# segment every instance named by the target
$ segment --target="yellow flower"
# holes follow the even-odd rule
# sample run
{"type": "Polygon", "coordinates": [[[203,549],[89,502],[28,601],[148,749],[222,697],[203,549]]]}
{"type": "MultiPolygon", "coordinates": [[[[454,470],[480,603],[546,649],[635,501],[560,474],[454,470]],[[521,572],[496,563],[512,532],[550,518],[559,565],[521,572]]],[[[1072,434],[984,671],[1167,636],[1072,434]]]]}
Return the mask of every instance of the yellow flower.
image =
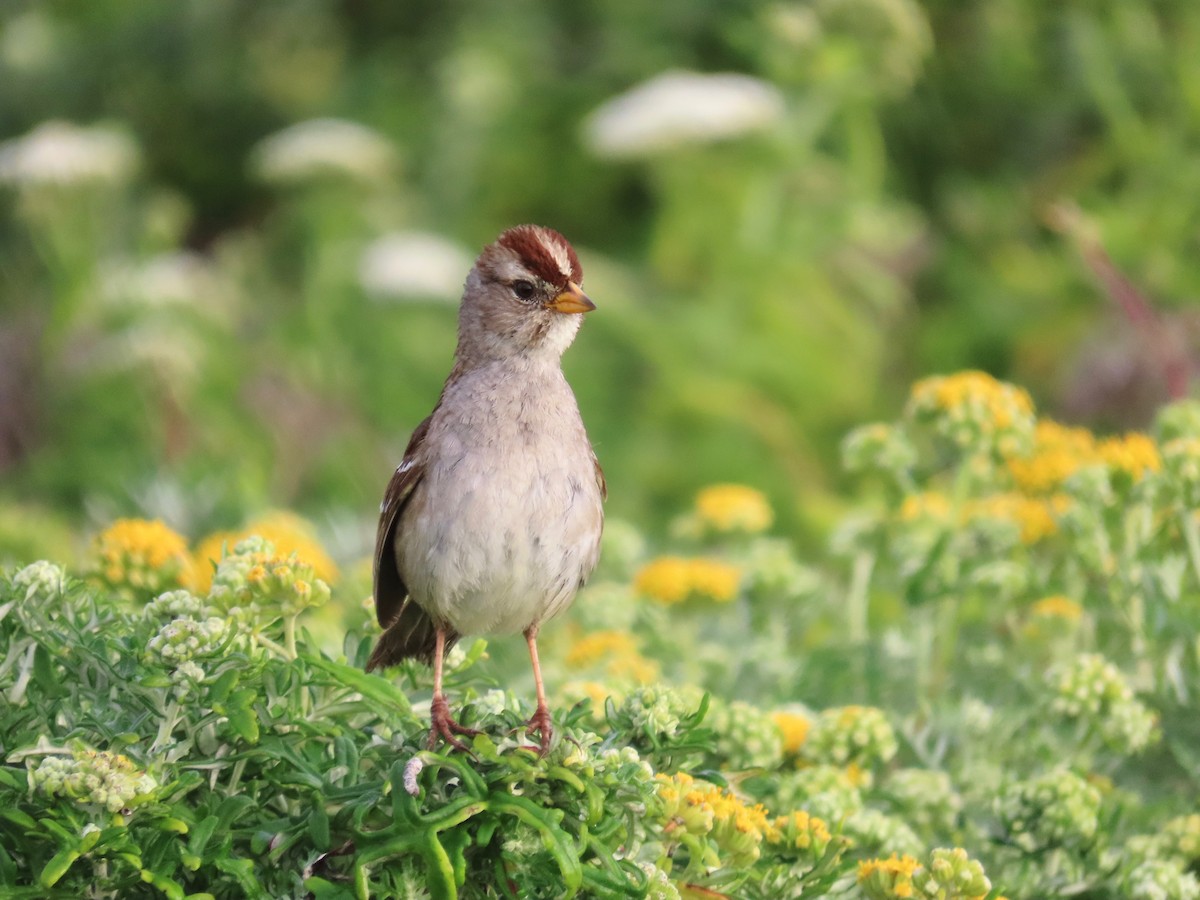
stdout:
{"type": "Polygon", "coordinates": [[[712,560],[700,558],[691,561],[691,574],[692,592],[704,598],[727,603],[736,597],[740,578],[740,570],[735,566],[712,560]]]}
{"type": "Polygon", "coordinates": [[[165,590],[181,586],[188,573],[190,562],[185,539],[160,520],[119,519],[98,535],[94,542],[92,567],[93,575],[110,587],[130,593],[152,596],[165,590]]]}
{"type": "Polygon", "coordinates": [[[904,521],[914,521],[920,519],[944,519],[949,518],[951,510],[949,500],[939,492],[922,492],[906,496],[902,503],[899,513],[900,519],[904,521]]]}
{"type": "MultiPolygon", "coordinates": [[[[615,679],[629,681],[639,684],[646,684],[656,680],[661,672],[657,663],[644,657],[639,652],[636,639],[626,631],[607,630],[590,633],[575,641],[568,651],[565,660],[566,664],[573,669],[587,668],[603,662],[608,675],[615,679]]],[[[597,708],[603,708],[602,702],[597,708]]]]}
{"type": "Polygon", "coordinates": [[[907,855],[899,857],[894,854],[887,859],[871,859],[860,862],[858,868],[858,881],[870,898],[914,898],[913,876],[920,865],[916,859],[907,855]]]}
{"type": "Polygon", "coordinates": [[[736,566],[704,558],[687,558],[669,556],[658,558],[642,568],[635,576],[634,587],[641,594],[666,605],[676,604],[691,598],[705,599],[720,602],[729,602],[737,596],[741,572],[736,566]]]}
{"type": "Polygon", "coordinates": [[[611,630],[594,632],[579,639],[571,647],[566,656],[566,665],[575,668],[583,668],[594,664],[609,656],[636,652],[636,641],[628,632],[611,630]]]}
{"type": "Polygon", "coordinates": [[[1033,449],[1028,455],[1012,457],[1007,460],[1008,469],[1018,487],[1026,493],[1039,495],[1053,493],[1061,489],[1066,480],[1079,469],[1099,461],[1095,436],[1087,429],[1066,426],[1051,420],[1040,420],[1035,427],[1033,449]]]}
{"type": "Polygon", "coordinates": [[[1012,492],[989,495],[970,502],[964,510],[964,519],[988,518],[1011,522],[1019,526],[1021,541],[1026,544],[1034,544],[1056,533],[1058,529],[1056,515],[1061,513],[1067,500],[1061,496],[1044,499],[1029,497],[1012,492]]]}
{"type": "Polygon", "coordinates": [[[785,753],[792,755],[797,754],[807,738],[811,723],[810,719],[799,713],[787,710],[777,710],[770,715],[779,729],[782,737],[782,742],[785,753]]]}
{"type": "Polygon", "coordinates": [[[818,858],[823,854],[832,838],[825,821],[804,811],[795,811],[789,815],[776,817],[772,822],[767,834],[768,842],[774,844],[787,843],[791,849],[802,850],[813,850],[818,858]]]}
{"type": "Polygon", "coordinates": [[[930,423],[938,434],[963,449],[974,449],[1007,456],[1017,453],[1031,440],[1034,426],[1034,407],[1029,394],[1024,390],[979,371],[966,371],[944,376],[935,376],[919,381],[912,386],[907,412],[912,418],[930,423]]]}
{"type": "Polygon", "coordinates": [[[773,512],[764,494],[750,487],[736,484],[720,484],[707,487],[698,493],[695,503],[695,513],[702,525],[713,531],[759,533],[769,528],[773,521],[773,512]]]}
{"type": "Polygon", "coordinates": [[[284,511],[275,511],[255,520],[239,530],[215,532],[200,541],[193,556],[194,564],[190,588],[197,593],[204,594],[210,589],[216,564],[220,562],[223,552],[230,552],[238,542],[252,535],[261,536],[273,544],[279,556],[286,557],[294,553],[302,560],[311,565],[317,577],[329,584],[335,584],[339,575],[338,568],[316,539],[311,525],[295,514],[284,511]]]}
{"type": "Polygon", "coordinates": [[[1161,470],[1162,462],[1157,448],[1153,440],[1145,434],[1133,432],[1123,436],[1107,438],[1101,441],[1097,448],[1100,459],[1113,469],[1125,473],[1135,482],[1139,481],[1145,474],[1161,470]]]}
{"type": "Polygon", "coordinates": [[[1073,622],[1081,619],[1083,612],[1082,606],[1074,600],[1062,595],[1055,595],[1042,598],[1030,606],[1030,613],[1034,616],[1052,618],[1057,618],[1073,622]]]}

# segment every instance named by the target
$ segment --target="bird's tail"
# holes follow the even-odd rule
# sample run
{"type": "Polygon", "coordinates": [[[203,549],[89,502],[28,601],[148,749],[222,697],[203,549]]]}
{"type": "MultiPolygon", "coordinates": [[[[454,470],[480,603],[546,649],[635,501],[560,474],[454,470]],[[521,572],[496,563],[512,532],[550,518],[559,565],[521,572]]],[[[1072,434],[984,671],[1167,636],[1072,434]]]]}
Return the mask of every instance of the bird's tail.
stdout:
{"type": "MultiPolygon", "coordinates": [[[[407,658],[414,658],[428,665],[432,665],[436,644],[436,625],[424,610],[410,599],[404,603],[399,614],[380,637],[366,665],[366,670],[370,671],[395,665],[407,658]]],[[[448,627],[444,629],[445,637],[444,651],[448,651],[458,640],[460,635],[448,627]]]]}

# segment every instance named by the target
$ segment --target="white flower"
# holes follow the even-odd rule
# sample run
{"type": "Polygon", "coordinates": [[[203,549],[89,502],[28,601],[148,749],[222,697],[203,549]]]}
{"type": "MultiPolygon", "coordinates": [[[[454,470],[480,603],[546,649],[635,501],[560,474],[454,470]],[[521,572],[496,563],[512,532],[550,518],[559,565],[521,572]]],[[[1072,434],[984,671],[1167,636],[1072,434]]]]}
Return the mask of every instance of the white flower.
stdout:
{"type": "Polygon", "coordinates": [[[378,132],[361,124],[339,119],[323,118],[294,124],[262,140],[252,151],[251,168],[264,181],[280,184],[291,184],[330,175],[368,182],[389,176],[395,163],[395,148],[389,140],[378,132]]]}
{"type": "Polygon", "coordinates": [[[66,573],[61,567],[44,559],[25,566],[11,576],[12,586],[26,589],[25,600],[28,602],[36,598],[45,600],[55,598],[64,591],[66,582],[66,573]]]}
{"type": "Polygon", "coordinates": [[[83,127],[60,121],[47,121],[22,137],[0,143],[0,183],[19,185],[69,185],[96,182],[119,183],[131,178],[138,166],[138,149],[126,132],[104,125],[83,127]]]}
{"type": "Polygon", "coordinates": [[[435,234],[420,232],[396,232],[384,235],[372,242],[363,252],[358,269],[359,282],[366,293],[376,299],[436,298],[456,301],[462,292],[465,275],[474,263],[470,254],[459,245],[435,234]]]}
{"type": "Polygon", "coordinates": [[[114,307],[145,307],[150,308],[191,307],[201,312],[210,312],[230,289],[220,284],[213,267],[202,255],[188,251],[178,251],[158,255],[139,263],[122,262],[110,265],[101,273],[99,288],[100,300],[106,305],[114,307]]]}
{"type": "Polygon", "coordinates": [[[703,74],[677,71],[664,73],[608,101],[590,115],[584,124],[584,140],[593,152],[601,157],[624,158],[651,156],[662,151],[689,144],[711,142],[769,128],[781,119],[784,109],[783,95],[774,85],[744,74],[703,74]]]}

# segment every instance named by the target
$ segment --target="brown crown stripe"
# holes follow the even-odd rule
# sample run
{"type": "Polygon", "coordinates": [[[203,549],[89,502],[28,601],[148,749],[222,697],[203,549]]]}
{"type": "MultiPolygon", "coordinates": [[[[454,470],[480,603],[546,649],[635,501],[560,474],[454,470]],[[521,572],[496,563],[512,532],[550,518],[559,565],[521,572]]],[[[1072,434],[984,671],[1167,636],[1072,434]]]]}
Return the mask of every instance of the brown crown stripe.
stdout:
{"type": "Polygon", "coordinates": [[[559,288],[565,288],[568,279],[579,285],[582,281],[582,270],[577,254],[566,238],[553,229],[538,226],[522,225],[507,230],[498,238],[498,243],[517,254],[525,268],[545,281],[559,288]],[[565,251],[570,265],[570,273],[563,273],[551,252],[546,245],[546,241],[557,241],[565,251]]]}

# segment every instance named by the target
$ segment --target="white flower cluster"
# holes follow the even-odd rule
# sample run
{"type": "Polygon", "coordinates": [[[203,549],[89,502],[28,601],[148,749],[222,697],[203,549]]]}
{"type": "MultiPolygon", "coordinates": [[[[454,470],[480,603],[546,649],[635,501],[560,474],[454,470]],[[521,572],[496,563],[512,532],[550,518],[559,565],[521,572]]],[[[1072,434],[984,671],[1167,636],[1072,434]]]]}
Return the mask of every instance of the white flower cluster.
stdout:
{"type": "Polygon", "coordinates": [[[1118,668],[1099,654],[1083,654],[1072,661],[1051,671],[1047,677],[1055,693],[1050,702],[1052,710],[1069,719],[1085,722],[1097,732],[1107,745],[1120,752],[1131,754],[1142,751],[1157,738],[1156,718],[1153,712],[1135,698],[1133,691],[1118,668]]]}
{"type": "Polygon", "coordinates": [[[887,853],[907,854],[915,856],[923,853],[926,847],[910,826],[902,819],[869,807],[864,807],[853,812],[843,821],[842,834],[852,840],[856,849],[866,854],[887,853]]]}
{"type": "Polygon", "coordinates": [[[63,186],[104,183],[120,183],[128,180],[137,169],[139,158],[137,147],[126,133],[107,126],[82,127],[60,121],[47,121],[22,137],[0,143],[0,184],[10,184],[20,187],[63,186]]]}
{"type": "Polygon", "coordinates": [[[213,653],[222,643],[228,628],[226,621],[215,616],[203,620],[182,616],[163,626],[147,645],[148,652],[167,664],[177,666],[187,661],[213,653]]]}
{"type": "Polygon", "coordinates": [[[375,300],[435,299],[455,302],[463,291],[463,273],[470,269],[473,261],[469,253],[458,244],[436,234],[409,231],[385,234],[368,245],[361,256],[358,268],[358,280],[365,293],[375,300]]]}
{"type": "Polygon", "coordinates": [[[728,766],[734,769],[756,768],[775,769],[781,764],[783,757],[783,746],[781,732],[770,714],[743,701],[726,702],[715,697],[710,699],[710,708],[703,725],[716,733],[716,752],[725,759],[728,766]]]}
{"type": "Polygon", "coordinates": [[[147,773],[138,771],[129,759],[121,755],[103,751],[86,750],[77,752],[72,759],[54,756],[45,758],[31,773],[31,781],[34,787],[51,796],[63,796],[81,805],[98,805],[113,813],[134,807],[148,799],[158,787],[156,780],[147,773]]]}
{"type": "Polygon", "coordinates": [[[171,620],[181,617],[199,618],[206,607],[202,599],[186,590],[180,589],[161,593],[143,607],[143,615],[149,619],[171,620]]]}
{"type": "Polygon", "coordinates": [[[1200,883],[1194,874],[1185,870],[1179,865],[1170,861],[1154,859],[1146,861],[1135,867],[1128,877],[1126,887],[1128,900],[1198,900],[1200,896],[1200,883]]]}
{"type": "Polygon", "coordinates": [[[1071,847],[1085,846],[1091,842],[1097,830],[1101,798],[1098,790],[1079,776],[1067,770],[1055,770],[1034,778],[1009,784],[995,801],[996,812],[1006,827],[1013,842],[1030,853],[1066,846],[1071,847]]]}
{"type": "Polygon", "coordinates": [[[894,731],[883,711],[878,708],[852,705],[827,709],[820,713],[813,724],[802,750],[803,756],[815,762],[842,765],[854,763],[866,768],[890,760],[897,751],[898,747],[894,731]]]}
{"type": "Polygon", "coordinates": [[[696,689],[675,689],[651,686],[643,686],[632,691],[621,706],[620,714],[628,716],[633,727],[669,739],[677,736],[683,725],[682,720],[695,713],[700,704],[701,696],[696,689]]]}
{"type": "Polygon", "coordinates": [[[771,84],[744,74],[705,74],[672,70],[659,75],[608,101],[591,113],[584,125],[584,141],[598,157],[630,158],[651,156],[690,144],[708,143],[770,128],[781,120],[785,108],[782,93],[771,84]]]}
{"type": "Polygon", "coordinates": [[[369,183],[388,176],[395,166],[395,149],[391,142],[377,131],[355,122],[331,118],[321,118],[294,124],[262,140],[252,151],[251,168],[263,181],[284,185],[296,184],[331,176],[369,183]]]}
{"type": "Polygon", "coordinates": [[[66,572],[59,566],[44,559],[23,567],[11,576],[11,584],[16,588],[25,590],[25,603],[35,599],[48,600],[57,597],[64,591],[66,582],[66,572]]]}

